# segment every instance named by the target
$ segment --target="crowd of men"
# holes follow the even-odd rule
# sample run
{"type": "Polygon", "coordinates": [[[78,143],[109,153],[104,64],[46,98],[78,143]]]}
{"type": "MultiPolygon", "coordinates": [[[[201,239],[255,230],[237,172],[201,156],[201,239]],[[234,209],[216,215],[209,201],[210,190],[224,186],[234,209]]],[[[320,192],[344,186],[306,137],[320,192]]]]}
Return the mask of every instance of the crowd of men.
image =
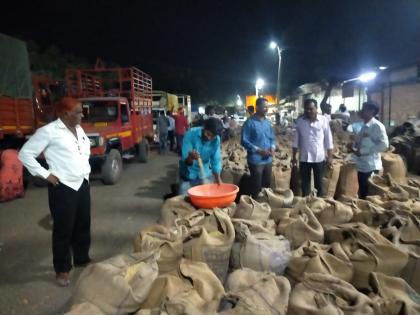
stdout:
{"type": "MultiPolygon", "coordinates": [[[[73,266],[84,266],[91,261],[89,254],[90,244],[90,212],[91,206],[89,177],[91,170],[89,163],[90,149],[90,142],[80,124],[83,116],[81,101],[65,96],[56,106],[58,118],[38,130],[25,144],[19,154],[18,158],[32,175],[44,178],[48,183],[48,195],[50,211],[53,219],[53,240],[52,244],[53,260],[57,283],[66,287],[69,283],[69,273],[73,266]],[[40,154],[44,155],[48,168],[44,168],[36,159],[40,154]]],[[[168,142],[171,149],[176,145],[180,156],[179,171],[180,194],[185,196],[190,187],[210,182],[221,183],[222,160],[221,155],[221,142],[226,129],[230,130],[235,126],[229,119],[218,117],[212,107],[208,107],[205,115],[197,125],[189,128],[187,120],[182,110],[176,115],[161,115],[157,121],[160,141],[160,152],[164,154],[168,142]]],[[[307,99],[304,103],[304,113],[294,122],[295,132],[293,147],[292,166],[298,166],[300,170],[302,194],[306,196],[310,194],[312,172],[314,177],[314,185],[318,195],[323,196],[321,181],[325,168],[331,164],[333,146],[332,135],[329,122],[331,109],[323,109],[324,114],[318,114],[318,105],[315,99],[307,99]]],[[[256,197],[263,187],[270,187],[273,157],[277,144],[271,121],[266,117],[268,101],[259,97],[256,102],[256,109],[243,125],[241,132],[241,143],[247,152],[247,161],[251,178],[251,196],[256,197]]],[[[355,137],[355,141],[348,144],[348,150],[355,156],[358,173],[360,198],[366,198],[368,191],[368,178],[382,168],[380,153],[388,149],[388,139],[384,125],[375,118],[379,111],[378,105],[372,102],[365,102],[360,113],[361,125],[355,137]]],[[[346,115],[346,108],[340,108],[341,115],[346,115]]]]}

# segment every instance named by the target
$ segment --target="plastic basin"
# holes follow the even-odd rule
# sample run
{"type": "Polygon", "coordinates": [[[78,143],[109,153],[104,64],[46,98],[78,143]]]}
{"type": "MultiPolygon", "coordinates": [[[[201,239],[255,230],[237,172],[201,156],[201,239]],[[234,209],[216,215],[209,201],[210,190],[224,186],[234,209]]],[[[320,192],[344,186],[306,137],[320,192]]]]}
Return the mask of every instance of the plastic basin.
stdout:
{"type": "Polygon", "coordinates": [[[236,185],[225,183],[219,185],[217,184],[209,184],[201,185],[193,187],[188,190],[188,194],[190,198],[193,205],[200,208],[205,208],[226,207],[233,203],[236,198],[239,189],[236,185]]]}

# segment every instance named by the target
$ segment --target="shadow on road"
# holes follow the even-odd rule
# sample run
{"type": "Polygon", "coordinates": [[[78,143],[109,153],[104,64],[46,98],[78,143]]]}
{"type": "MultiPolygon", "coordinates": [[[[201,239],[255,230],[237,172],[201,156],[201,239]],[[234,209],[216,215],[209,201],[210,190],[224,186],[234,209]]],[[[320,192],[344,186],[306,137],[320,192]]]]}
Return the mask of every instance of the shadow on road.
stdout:
{"type": "Polygon", "coordinates": [[[150,198],[163,199],[164,195],[171,192],[171,184],[173,184],[178,180],[176,179],[177,173],[177,166],[178,165],[175,164],[166,166],[166,173],[164,176],[154,179],[150,180],[149,184],[144,187],[140,187],[135,195],[135,196],[143,198],[146,197],[150,198]]]}

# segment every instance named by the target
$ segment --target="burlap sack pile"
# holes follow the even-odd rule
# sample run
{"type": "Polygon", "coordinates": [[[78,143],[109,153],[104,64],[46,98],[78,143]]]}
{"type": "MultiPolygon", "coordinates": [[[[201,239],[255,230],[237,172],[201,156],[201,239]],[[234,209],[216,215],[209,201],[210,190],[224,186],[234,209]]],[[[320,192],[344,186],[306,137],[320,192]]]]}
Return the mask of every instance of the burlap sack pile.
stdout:
{"type": "Polygon", "coordinates": [[[371,228],[362,223],[346,223],[348,224],[325,226],[325,239],[327,243],[339,242],[344,252],[352,263],[354,270],[354,275],[351,282],[357,289],[362,289],[368,287],[368,276],[370,272],[382,272],[388,275],[398,275],[406,265],[408,260],[408,254],[381,235],[379,230],[371,228]]]}

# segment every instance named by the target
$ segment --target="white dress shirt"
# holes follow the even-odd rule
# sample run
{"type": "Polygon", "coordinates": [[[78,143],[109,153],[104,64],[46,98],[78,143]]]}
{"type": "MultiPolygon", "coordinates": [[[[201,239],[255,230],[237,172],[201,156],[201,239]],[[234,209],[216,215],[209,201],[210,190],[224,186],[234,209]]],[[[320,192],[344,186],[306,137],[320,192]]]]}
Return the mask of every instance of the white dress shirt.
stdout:
{"type": "Polygon", "coordinates": [[[89,164],[90,148],[90,141],[80,126],[76,126],[77,138],[73,134],[60,119],[58,119],[37,130],[33,136],[27,141],[20,151],[19,155],[19,159],[33,176],[39,176],[45,179],[51,174],[57,177],[61,183],[77,191],[81,186],[84,180],[88,180],[91,169],[89,164]],[[36,159],[42,152],[50,169],[46,170],[36,159]]]}
{"type": "Polygon", "coordinates": [[[384,152],[389,146],[389,142],[386,130],[383,124],[374,118],[372,118],[369,122],[363,125],[360,131],[356,136],[356,148],[360,149],[361,156],[356,158],[356,164],[358,171],[363,172],[369,172],[382,169],[382,165],[381,156],[380,152],[384,152]]]}
{"type": "Polygon", "coordinates": [[[328,150],[333,149],[333,141],[328,119],[321,115],[318,114],[315,121],[311,121],[302,116],[296,121],[296,130],[294,138],[293,147],[294,148],[299,150],[300,161],[302,162],[317,163],[325,161],[325,151],[328,150]]]}

